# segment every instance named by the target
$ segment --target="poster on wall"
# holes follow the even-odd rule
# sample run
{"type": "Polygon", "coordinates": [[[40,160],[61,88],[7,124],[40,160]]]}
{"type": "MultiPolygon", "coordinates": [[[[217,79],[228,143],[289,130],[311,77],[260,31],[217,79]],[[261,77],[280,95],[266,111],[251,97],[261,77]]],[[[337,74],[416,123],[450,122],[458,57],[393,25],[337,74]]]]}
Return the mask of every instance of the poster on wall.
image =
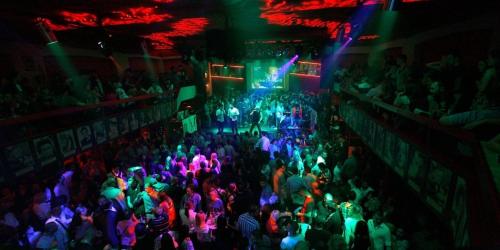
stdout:
{"type": "Polygon", "coordinates": [[[455,245],[458,248],[468,246],[468,241],[469,237],[468,230],[468,217],[467,206],[466,183],[464,179],[459,176],[457,179],[455,191],[452,202],[450,219],[452,231],[454,237],[455,245]]]}
{"type": "Polygon", "coordinates": [[[29,142],[25,141],[18,144],[14,145],[4,148],[4,154],[6,162],[10,169],[14,172],[16,176],[25,173],[34,169],[35,163],[34,157],[30,147],[29,142]]]}
{"type": "Polygon", "coordinates": [[[395,151],[397,150],[398,141],[400,141],[401,140],[392,133],[388,131],[387,131],[384,142],[385,146],[384,147],[384,151],[383,158],[388,165],[394,168],[395,168],[394,164],[398,164],[395,161],[395,157],[399,151],[395,151]]]}
{"type": "Polygon", "coordinates": [[[424,182],[425,182],[425,176],[428,164],[427,163],[427,159],[418,150],[411,146],[410,153],[410,158],[408,170],[408,182],[409,186],[413,188],[415,191],[420,192],[424,182]]]}
{"type": "Polygon", "coordinates": [[[129,127],[130,131],[134,131],[138,129],[139,127],[139,121],[137,116],[137,112],[130,112],[128,117],[129,119],[129,127]]]}
{"type": "Polygon", "coordinates": [[[183,130],[184,134],[189,133],[193,133],[197,131],[197,122],[196,115],[192,115],[182,120],[183,130]]]}
{"type": "Polygon", "coordinates": [[[160,105],[160,114],[161,120],[164,120],[168,118],[168,110],[167,103],[164,103],[160,105]]]}
{"type": "Polygon", "coordinates": [[[409,144],[393,135],[393,137],[397,140],[399,140],[393,148],[394,148],[395,162],[390,166],[393,166],[395,172],[402,177],[404,177],[406,169],[409,163],[408,161],[409,157],[410,146],[409,144]]]}
{"type": "Polygon", "coordinates": [[[96,144],[100,144],[106,141],[107,139],[107,133],[105,123],[104,121],[96,121],[98,122],[94,122],[93,127],[94,136],[96,143],[96,144]]]}
{"type": "Polygon", "coordinates": [[[116,117],[115,117],[108,119],[108,134],[110,139],[114,139],[118,137],[119,135],[118,125],[118,121],[116,117]]]}
{"type": "Polygon", "coordinates": [[[161,110],[160,105],[155,105],[153,109],[153,113],[154,121],[157,122],[161,120],[161,110]]]}
{"type": "Polygon", "coordinates": [[[144,117],[146,125],[148,125],[154,123],[153,116],[152,108],[150,108],[143,110],[144,112],[144,117]]]}
{"type": "Polygon", "coordinates": [[[144,127],[148,125],[148,121],[147,123],[146,118],[145,110],[139,110],[136,112],[137,116],[137,117],[139,121],[139,125],[140,127],[144,127]]]}
{"type": "Polygon", "coordinates": [[[429,166],[426,183],[426,200],[428,204],[441,214],[446,206],[452,176],[452,172],[446,168],[442,165],[431,159],[429,166]]]}
{"type": "Polygon", "coordinates": [[[383,127],[378,124],[374,122],[373,123],[375,124],[376,128],[376,135],[375,140],[373,146],[375,148],[375,152],[377,152],[381,158],[382,159],[384,159],[385,149],[385,144],[386,138],[388,133],[387,132],[383,127]]]}
{"type": "Polygon", "coordinates": [[[58,133],[57,135],[57,139],[60,151],[60,154],[65,158],[75,154],[76,152],[77,147],[76,142],[74,135],[73,130],[69,129],[58,133]]]}
{"type": "Polygon", "coordinates": [[[86,125],[84,126],[82,126],[76,129],[79,143],[80,148],[82,151],[87,149],[91,148],[93,144],[92,137],[92,132],[90,126],[86,125]]]}
{"type": "Polygon", "coordinates": [[[129,131],[129,120],[127,115],[122,115],[124,116],[119,117],[118,121],[120,134],[123,135],[128,133],[129,131]]]}
{"type": "Polygon", "coordinates": [[[37,138],[33,140],[35,150],[37,158],[42,166],[44,166],[49,164],[55,162],[57,158],[56,155],[56,151],[55,144],[53,140],[50,136],[47,136],[43,137],[37,138]]]}

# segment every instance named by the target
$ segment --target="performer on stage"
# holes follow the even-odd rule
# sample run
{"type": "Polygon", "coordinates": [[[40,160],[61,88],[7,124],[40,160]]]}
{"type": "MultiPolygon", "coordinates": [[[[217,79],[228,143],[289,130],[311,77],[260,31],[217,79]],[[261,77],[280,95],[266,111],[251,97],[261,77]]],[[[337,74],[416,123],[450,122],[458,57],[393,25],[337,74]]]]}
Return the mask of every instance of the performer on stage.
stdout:
{"type": "Polygon", "coordinates": [[[224,111],[223,105],[218,105],[218,107],[216,111],[216,117],[218,129],[218,133],[222,134],[224,129],[225,113],[225,109],[224,111]]]}
{"type": "Polygon", "coordinates": [[[260,136],[261,132],[261,128],[259,124],[261,122],[262,118],[262,116],[259,108],[255,107],[250,114],[251,124],[251,126],[249,132],[251,135],[256,125],[260,136]]]}
{"type": "Polygon", "coordinates": [[[235,136],[238,132],[238,123],[237,125],[239,114],[240,116],[239,110],[232,104],[229,105],[228,115],[230,119],[230,121],[232,132],[235,136]]]}

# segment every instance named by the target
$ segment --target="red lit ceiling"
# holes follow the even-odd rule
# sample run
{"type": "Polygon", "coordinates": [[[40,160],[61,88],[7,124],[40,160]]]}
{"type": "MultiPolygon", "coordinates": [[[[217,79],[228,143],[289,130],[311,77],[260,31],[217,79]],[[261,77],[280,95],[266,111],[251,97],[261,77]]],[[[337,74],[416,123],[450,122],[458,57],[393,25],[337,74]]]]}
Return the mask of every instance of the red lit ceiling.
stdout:
{"type": "MultiPolygon", "coordinates": [[[[237,0],[243,6],[236,10],[230,8],[226,10],[220,6],[221,0],[188,1],[180,0],[155,0],[125,1],[93,0],[93,6],[81,3],[80,5],[62,1],[57,7],[47,6],[49,10],[39,11],[38,16],[33,18],[38,22],[42,22],[55,31],[64,31],[82,28],[105,27],[108,32],[119,32],[149,39],[156,49],[168,49],[173,47],[176,38],[200,35],[209,28],[225,28],[224,14],[228,12],[247,26],[249,30],[262,28],[253,25],[263,18],[268,25],[288,27],[297,26],[318,30],[323,28],[331,38],[336,37],[339,26],[345,22],[346,17],[340,17],[334,14],[336,10],[349,10],[351,14],[360,0],[304,0],[300,1],[282,0],[237,0]]],[[[364,0],[363,5],[381,4],[385,0],[364,0]]],[[[350,25],[345,23],[346,35],[350,32],[350,25]]],[[[406,2],[425,1],[427,0],[402,0],[406,2]]]]}
{"type": "MultiPolygon", "coordinates": [[[[260,17],[266,19],[269,24],[272,24],[284,26],[292,26],[296,25],[317,28],[325,28],[331,38],[335,38],[339,27],[343,22],[339,20],[332,20],[329,18],[317,17],[319,18],[310,18],[308,14],[304,15],[305,11],[310,11],[337,8],[355,8],[358,4],[358,0],[325,0],[321,1],[315,0],[306,0],[291,4],[283,0],[265,0],[265,5],[261,9],[261,13],[260,17]]],[[[362,5],[372,5],[381,3],[385,0],[365,0],[362,5]]],[[[350,31],[350,25],[346,24],[345,34],[348,35],[350,31]]]]}
{"type": "Polygon", "coordinates": [[[157,32],[144,36],[152,41],[153,45],[156,49],[170,49],[174,44],[172,40],[173,37],[184,37],[198,34],[204,31],[209,22],[207,18],[185,18],[173,23],[171,26],[172,30],[164,32],[157,32]]]}

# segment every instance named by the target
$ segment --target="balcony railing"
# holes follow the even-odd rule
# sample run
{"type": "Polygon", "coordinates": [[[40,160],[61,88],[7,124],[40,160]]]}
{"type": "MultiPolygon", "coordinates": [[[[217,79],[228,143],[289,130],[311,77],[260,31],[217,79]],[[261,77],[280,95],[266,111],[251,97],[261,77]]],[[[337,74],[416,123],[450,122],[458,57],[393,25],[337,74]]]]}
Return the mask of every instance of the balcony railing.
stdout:
{"type": "Polygon", "coordinates": [[[44,166],[52,164],[59,164],[68,158],[72,157],[81,152],[128,134],[137,130],[169,119],[177,110],[176,100],[171,96],[147,95],[120,100],[112,101],[81,107],[72,107],[0,121],[1,141],[0,181],[14,178],[34,170],[41,170],[44,166]]]}
{"type": "Polygon", "coordinates": [[[380,101],[375,100],[351,91],[343,90],[340,105],[340,112],[346,123],[363,141],[367,145],[399,175],[407,184],[449,227],[454,237],[456,247],[475,246],[489,246],[499,243],[500,214],[499,197],[491,172],[486,163],[479,142],[473,133],[459,128],[444,127],[435,120],[426,117],[422,117],[380,101]]]}

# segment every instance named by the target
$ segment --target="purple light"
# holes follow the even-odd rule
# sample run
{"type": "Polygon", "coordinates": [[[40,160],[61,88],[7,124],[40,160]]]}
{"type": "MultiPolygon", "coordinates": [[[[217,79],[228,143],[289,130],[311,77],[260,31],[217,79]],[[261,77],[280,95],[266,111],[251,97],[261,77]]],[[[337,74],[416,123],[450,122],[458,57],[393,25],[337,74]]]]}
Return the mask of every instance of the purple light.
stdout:
{"type": "Polygon", "coordinates": [[[297,60],[299,56],[297,55],[296,55],[292,58],[286,63],[281,67],[279,68],[278,73],[279,76],[284,76],[286,73],[290,68],[293,63],[297,60]]]}

